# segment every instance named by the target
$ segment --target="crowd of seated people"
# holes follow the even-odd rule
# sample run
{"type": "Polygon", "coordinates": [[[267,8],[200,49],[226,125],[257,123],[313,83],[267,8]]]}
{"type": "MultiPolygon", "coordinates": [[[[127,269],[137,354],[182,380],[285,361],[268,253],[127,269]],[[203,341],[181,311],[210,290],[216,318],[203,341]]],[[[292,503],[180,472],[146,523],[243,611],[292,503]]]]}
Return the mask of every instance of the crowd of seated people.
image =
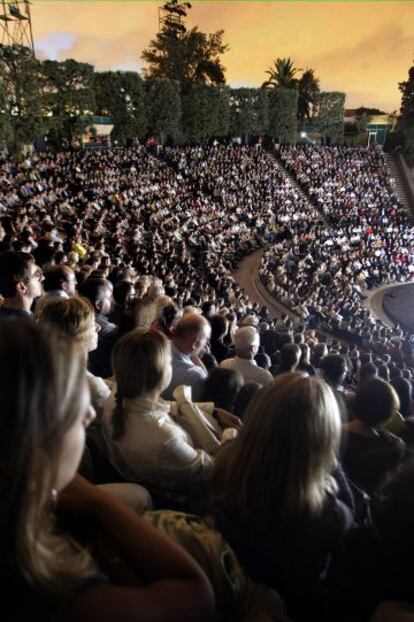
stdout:
{"type": "Polygon", "coordinates": [[[412,570],[409,561],[411,506],[408,492],[413,476],[412,376],[410,354],[402,350],[403,334],[385,334],[401,356],[372,352],[322,331],[316,324],[293,320],[287,315],[272,320],[267,309],[250,302],[229,271],[243,255],[269,240],[293,245],[301,227],[311,236],[325,225],[270,155],[256,148],[212,146],[171,150],[160,160],[141,149],[37,156],[17,165],[7,161],[1,165],[0,316],[1,491],[0,570],[6,595],[7,619],[22,619],[38,611],[41,619],[120,620],[317,620],[360,621],[381,615],[383,601],[414,603],[410,588],[412,570]],[[125,484],[137,485],[133,502],[123,493],[125,484]],[[229,573],[238,571],[244,580],[229,580],[229,573]],[[364,572],[372,573],[364,590],[364,572]],[[161,524],[176,528],[162,533],[161,524]]]}
{"type": "MultiPolygon", "coordinates": [[[[336,147],[326,148],[310,146],[282,147],[278,154],[281,161],[326,220],[315,228],[310,236],[308,226],[294,226],[292,240],[278,240],[275,246],[268,248],[262,261],[261,274],[268,289],[300,315],[319,323],[323,322],[338,334],[350,335],[360,343],[364,340],[379,352],[392,345],[391,340],[402,336],[399,331],[393,332],[386,327],[375,322],[363,304],[364,290],[388,283],[411,281],[414,268],[414,242],[413,229],[395,191],[393,180],[388,171],[382,153],[376,149],[336,147]]],[[[310,215],[308,225],[313,221],[310,215]]]]}

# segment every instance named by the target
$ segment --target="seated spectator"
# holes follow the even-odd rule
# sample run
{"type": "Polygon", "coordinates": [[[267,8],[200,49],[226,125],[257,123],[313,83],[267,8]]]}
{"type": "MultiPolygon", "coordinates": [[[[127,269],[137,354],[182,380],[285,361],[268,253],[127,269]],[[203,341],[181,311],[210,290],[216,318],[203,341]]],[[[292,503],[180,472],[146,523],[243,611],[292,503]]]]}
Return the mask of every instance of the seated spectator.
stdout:
{"type": "Polygon", "coordinates": [[[299,364],[301,357],[301,349],[299,345],[290,343],[285,343],[281,349],[280,354],[280,360],[279,365],[275,374],[276,375],[292,372],[296,370],[299,364]]]}
{"type": "Polygon", "coordinates": [[[34,301],[42,295],[42,290],[43,272],[35,263],[34,257],[30,254],[21,252],[8,252],[0,255],[0,293],[4,300],[3,304],[0,307],[0,318],[13,318],[17,317],[29,319],[32,317],[31,308],[34,301]]]}
{"type": "Polygon", "coordinates": [[[378,376],[384,380],[388,382],[390,381],[390,373],[388,365],[383,364],[378,367],[378,376]]]}
{"type": "Polygon", "coordinates": [[[184,315],[177,325],[172,341],[172,376],[163,393],[164,399],[173,399],[173,393],[176,387],[180,385],[186,385],[191,387],[193,401],[200,401],[203,393],[205,380],[207,376],[206,368],[198,357],[205,346],[210,336],[211,330],[208,321],[200,315],[189,313],[184,315]]]}
{"type": "Polygon", "coordinates": [[[306,343],[300,343],[299,345],[301,352],[301,357],[296,371],[303,371],[307,373],[312,376],[316,374],[316,371],[314,367],[310,362],[310,346],[306,343]]]}
{"type": "Polygon", "coordinates": [[[214,300],[208,300],[203,303],[201,308],[203,316],[208,320],[210,320],[216,313],[216,301],[214,300]]]}
{"type": "Polygon", "coordinates": [[[398,396],[400,405],[399,407],[399,411],[405,420],[412,416],[412,386],[408,380],[402,377],[399,378],[397,378],[391,383],[396,392],[398,396]]]}
{"type": "Polygon", "coordinates": [[[127,480],[142,483],[148,487],[151,492],[162,493],[178,492],[185,495],[197,489],[204,483],[212,465],[212,458],[205,451],[194,448],[192,440],[182,427],[175,422],[171,415],[171,405],[160,398],[161,393],[169,385],[172,373],[170,343],[161,332],[136,329],[121,338],[116,344],[113,355],[113,362],[116,385],[112,399],[106,403],[104,421],[111,463],[127,480]]]}
{"type": "Polygon", "coordinates": [[[211,351],[217,361],[218,364],[226,358],[228,348],[224,340],[228,333],[229,325],[227,318],[221,315],[214,315],[209,318],[211,329],[211,334],[210,345],[211,351]]]}
{"type": "MultiPolygon", "coordinates": [[[[341,583],[345,587],[342,601],[338,603],[344,613],[344,619],[371,620],[371,614],[375,607],[384,600],[403,601],[413,604],[412,584],[414,579],[412,563],[414,506],[412,491],[414,483],[414,467],[412,459],[394,471],[380,489],[378,498],[373,507],[373,523],[364,529],[354,530],[349,534],[345,555],[341,561],[342,567],[341,583]]],[[[404,619],[395,612],[386,619],[392,622],[404,619]]]]}
{"type": "Polygon", "coordinates": [[[133,326],[133,320],[132,305],[135,295],[135,288],[133,283],[128,280],[120,280],[114,285],[113,295],[114,303],[108,317],[109,320],[119,327],[121,325],[128,321],[131,324],[129,330],[132,330],[133,326]]]}
{"type": "Polygon", "coordinates": [[[145,294],[138,302],[135,308],[135,324],[138,328],[149,329],[153,322],[156,321],[160,308],[164,294],[164,289],[162,283],[159,279],[153,279],[153,283],[148,288],[145,294]]]}
{"type": "Polygon", "coordinates": [[[361,365],[359,372],[359,382],[361,383],[368,379],[377,377],[378,373],[378,368],[372,363],[367,363],[363,365],[361,365]]]}
{"type": "Polygon", "coordinates": [[[218,407],[233,413],[236,400],[239,392],[243,384],[243,379],[240,373],[236,370],[219,368],[214,368],[210,371],[205,383],[202,397],[202,401],[207,402],[213,402],[218,407]]]}
{"type": "Polygon", "coordinates": [[[44,274],[43,288],[45,293],[37,300],[35,309],[36,317],[39,317],[40,314],[44,305],[49,303],[49,302],[68,298],[76,295],[76,288],[77,282],[75,273],[71,268],[62,264],[58,266],[54,266],[46,270],[44,274]]]}
{"type": "Polygon", "coordinates": [[[110,311],[112,302],[112,285],[107,279],[88,278],[78,289],[80,295],[88,299],[92,305],[95,312],[95,319],[100,328],[98,338],[98,347],[90,353],[88,361],[88,369],[95,375],[104,378],[108,378],[112,376],[112,372],[111,359],[112,351],[119,334],[117,326],[108,320],[108,315],[110,311]]]}
{"type": "Polygon", "coordinates": [[[85,430],[94,417],[86,382],[83,359],[73,341],[34,323],[15,320],[11,322],[0,321],[1,362],[0,395],[4,416],[1,420],[1,448],[0,491],[2,500],[0,537],[3,616],[5,620],[24,620],[34,616],[40,620],[86,620],[98,622],[106,617],[127,622],[149,616],[155,619],[178,620],[211,619],[213,604],[210,588],[203,574],[187,555],[114,496],[107,494],[75,475],[84,448],[85,430]],[[97,552],[94,559],[86,547],[76,543],[72,535],[56,527],[54,514],[58,500],[60,517],[69,525],[83,517],[93,524],[91,547],[97,552]]]}
{"type": "Polygon", "coordinates": [[[320,361],[325,357],[328,355],[328,349],[326,343],[317,343],[313,350],[311,357],[311,363],[316,369],[319,368],[320,361]]]}
{"type": "Polygon", "coordinates": [[[238,329],[234,337],[235,357],[223,360],[220,364],[220,368],[230,369],[234,369],[240,372],[245,383],[250,382],[257,382],[263,385],[268,384],[273,381],[273,377],[270,372],[259,367],[255,361],[255,357],[258,352],[260,342],[260,338],[259,334],[255,328],[251,326],[245,326],[238,329]]]}
{"type": "MultiPolygon", "coordinates": [[[[84,355],[86,364],[88,354],[96,349],[98,341],[99,327],[96,322],[94,312],[91,304],[86,298],[74,297],[73,298],[60,300],[45,305],[39,317],[39,322],[47,322],[63,332],[77,343],[84,355]]],[[[104,402],[110,397],[110,389],[103,379],[93,375],[90,371],[86,371],[91,397],[92,403],[100,418],[102,414],[104,402]]]]}
{"type": "Polygon", "coordinates": [[[358,388],[353,405],[354,419],[344,425],[341,454],[343,467],[350,480],[370,494],[374,493],[385,476],[390,472],[401,462],[405,455],[405,445],[402,440],[382,428],[399,409],[399,402],[398,395],[390,384],[379,378],[372,378],[367,380],[358,388]]]}
{"type": "Polygon", "coordinates": [[[176,326],[182,315],[182,311],[171,299],[166,299],[164,304],[160,306],[156,320],[151,324],[151,329],[161,331],[170,339],[173,337],[176,326]]]}
{"type": "Polygon", "coordinates": [[[319,366],[324,378],[332,388],[339,405],[342,421],[348,421],[348,406],[347,401],[352,397],[348,397],[343,390],[343,383],[345,380],[347,372],[347,362],[345,356],[337,354],[329,354],[320,361],[319,366]]]}
{"type": "Polygon", "coordinates": [[[318,609],[321,586],[331,552],[337,549],[352,521],[352,513],[336,497],[337,486],[332,475],[336,465],[341,426],[338,407],[330,387],[320,378],[294,373],[279,376],[272,384],[260,390],[250,404],[240,434],[232,444],[224,447],[217,456],[213,474],[213,493],[216,524],[254,580],[277,589],[288,606],[288,612],[295,620],[316,619],[315,614],[318,609]]]}
{"type": "Polygon", "coordinates": [[[245,383],[240,389],[237,396],[234,406],[233,413],[241,420],[243,420],[246,412],[250,403],[254,398],[256,394],[263,386],[254,382],[249,383],[245,383]]]}
{"type": "Polygon", "coordinates": [[[255,357],[255,360],[259,367],[268,371],[269,371],[272,363],[271,360],[270,356],[264,352],[258,352],[255,357]]]}

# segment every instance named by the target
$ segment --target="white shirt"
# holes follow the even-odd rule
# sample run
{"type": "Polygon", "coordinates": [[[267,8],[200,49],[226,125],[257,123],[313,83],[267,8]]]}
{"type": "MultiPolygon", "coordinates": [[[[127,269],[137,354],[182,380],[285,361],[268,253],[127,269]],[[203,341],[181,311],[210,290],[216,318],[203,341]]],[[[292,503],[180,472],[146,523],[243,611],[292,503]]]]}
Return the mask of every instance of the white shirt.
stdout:
{"type": "Polygon", "coordinates": [[[165,491],[179,490],[184,492],[199,485],[201,481],[205,480],[213,464],[212,458],[203,450],[195,449],[191,439],[185,430],[174,421],[170,414],[171,404],[161,399],[155,401],[145,398],[123,399],[123,406],[127,414],[125,434],[122,439],[115,441],[112,437],[112,414],[115,404],[115,389],[105,405],[104,416],[104,435],[108,445],[111,463],[127,479],[152,486],[165,491]]]}
{"type": "Polygon", "coordinates": [[[228,369],[234,369],[240,372],[243,377],[244,383],[255,382],[264,385],[268,384],[273,381],[273,377],[270,372],[258,366],[255,360],[246,359],[236,356],[233,358],[226,359],[220,363],[220,367],[228,369]]]}

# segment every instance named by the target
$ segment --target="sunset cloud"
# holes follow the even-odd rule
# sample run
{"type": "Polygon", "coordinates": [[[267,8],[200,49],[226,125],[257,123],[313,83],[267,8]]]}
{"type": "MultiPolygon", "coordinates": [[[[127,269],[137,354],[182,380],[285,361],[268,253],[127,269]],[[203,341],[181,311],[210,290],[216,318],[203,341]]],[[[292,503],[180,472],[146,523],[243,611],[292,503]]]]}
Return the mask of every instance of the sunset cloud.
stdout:
{"type": "MultiPolygon", "coordinates": [[[[209,32],[222,28],[230,48],[223,58],[228,83],[235,86],[258,86],[265,80],[265,72],[277,57],[292,57],[299,68],[313,67],[320,78],[322,88],[328,90],[341,90],[347,92],[347,106],[352,107],[360,105],[376,106],[389,111],[399,108],[400,100],[398,82],[405,79],[414,55],[414,3],[400,2],[291,2],[224,2],[193,2],[193,8],[189,15],[189,26],[198,25],[200,29],[209,32]]],[[[94,65],[97,70],[117,69],[142,71],[141,53],[156,33],[158,26],[158,7],[162,2],[44,2],[37,0],[31,5],[35,44],[42,57],[62,59],[71,57],[94,65]]]]}

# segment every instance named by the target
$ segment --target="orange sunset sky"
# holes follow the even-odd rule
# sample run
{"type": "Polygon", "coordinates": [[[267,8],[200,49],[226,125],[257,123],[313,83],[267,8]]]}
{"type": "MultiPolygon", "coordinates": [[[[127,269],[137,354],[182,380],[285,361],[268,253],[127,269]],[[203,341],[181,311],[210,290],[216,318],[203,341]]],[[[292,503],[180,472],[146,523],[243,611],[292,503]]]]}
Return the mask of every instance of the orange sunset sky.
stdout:
{"type": "MultiPolygon", "coordinates": [[[[195,0],[187,24],[198,25],[201,30],[209,32],[222,28],[230,48],[223,58],[228,83],[233,86],[259,86],[266,78],[265,71],[277,57],[292,57],[299,68],[314,68],[321,81],[321,90],[339,90],[347,93],[346,107],[375,106],[389,112],[398,109],[400,104],[399,81],[405,80],[414,57],[414,0],[410,2],[236,2],[230,1],[206,2],[195,0]]],[[[72,58],[93,64],[97,70],[114,69],[142,71],[144,66],[140,58],[141,53],[158,29],[158,7],[161,3],[149,1],[50,1],[34,0],[31,9],[36,52],[39,58],[65,59],[72,58]]]]}

